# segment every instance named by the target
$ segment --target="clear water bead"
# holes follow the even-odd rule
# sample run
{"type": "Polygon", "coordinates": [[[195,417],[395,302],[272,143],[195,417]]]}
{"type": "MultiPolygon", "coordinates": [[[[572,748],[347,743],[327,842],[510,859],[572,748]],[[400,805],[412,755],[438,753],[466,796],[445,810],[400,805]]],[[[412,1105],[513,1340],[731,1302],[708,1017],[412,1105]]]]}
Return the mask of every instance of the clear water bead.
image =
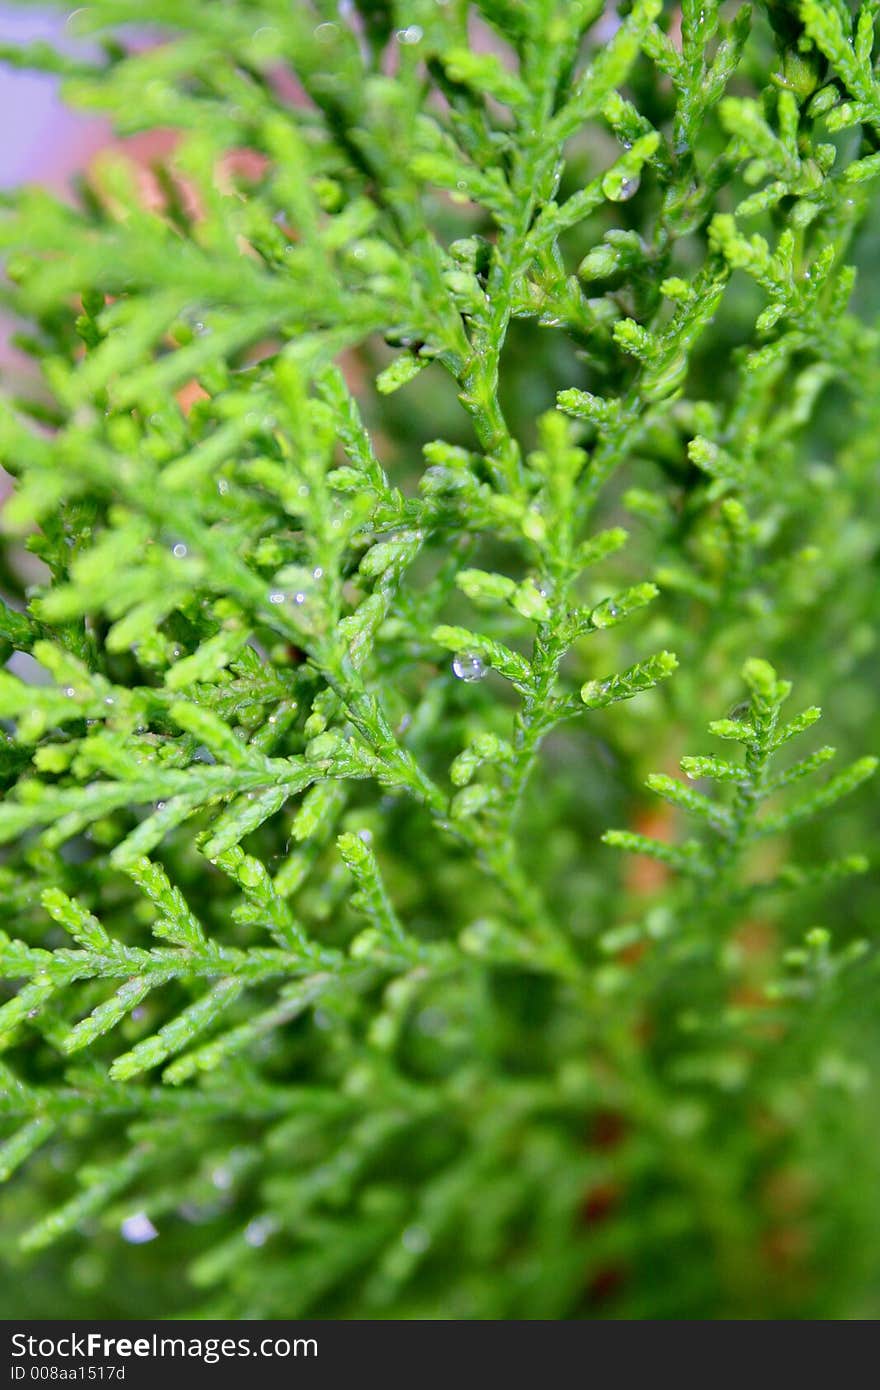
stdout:
{"type": "Polygon", "coordinates": [[[478,652],[469,651],[456,654],[452,663],[453,672],[457,678],[468,683],[476,682],[484,678],[489,669],[483,657],[478,652]]]}
{"type": "Polygon", "coordinates": [[[253,1219],[246,1227],[244,1233],[244,1238],[247,1244],[255,1248],[261,1247],[278,1229],[278,1224],[273,1217],[267,1215],[253,1219]]]}
{"type": "Polygon", "coordinates": [[[159,1232],[145,1212],[138,1212],[123,1220],[120,1228],[123,1238],[128,1242],[134,1244],[141,1244],[149,1242],[158,1237],[159,1232]]]}
{"type": "Polygon", "coordinates": [[[602,180],[602,190],[605,197],[611,201],[620,203],[630,200],[638,192],[640,185],[640,176],[636,174],[629,176],[617,170],[610,170],[602,180]]]}
{"type": "Polygon", "coordinates": [[[401,1237],[401,1242],[408,1253],[415,1254],[422,1254],[428,1249],[431,1243],[430,1232],[421,1226],[411,1225],[404,1230],[401,1237]]]}

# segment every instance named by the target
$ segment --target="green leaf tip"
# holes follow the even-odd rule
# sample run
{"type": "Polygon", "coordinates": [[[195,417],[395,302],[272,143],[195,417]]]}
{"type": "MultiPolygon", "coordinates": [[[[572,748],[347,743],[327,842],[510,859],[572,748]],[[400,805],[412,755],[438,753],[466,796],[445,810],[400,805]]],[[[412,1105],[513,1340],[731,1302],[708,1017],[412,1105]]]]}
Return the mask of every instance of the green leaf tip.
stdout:
{"type": "Polygon", "coordinates": [[[623,700],[627,700],[655,686],[670,676],[678,668],[678,660],[673,653],[662,651],[644,662],[638,663],[622,672],[604,679],[588,681],[581,688],[581,699],[588,708],[600,708],[623,700]]]}

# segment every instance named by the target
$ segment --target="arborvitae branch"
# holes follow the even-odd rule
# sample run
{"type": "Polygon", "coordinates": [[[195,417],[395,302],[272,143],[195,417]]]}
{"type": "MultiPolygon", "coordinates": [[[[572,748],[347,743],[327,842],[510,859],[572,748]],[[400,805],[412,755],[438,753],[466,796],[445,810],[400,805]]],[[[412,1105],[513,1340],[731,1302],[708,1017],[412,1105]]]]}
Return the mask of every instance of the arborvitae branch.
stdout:
{"type": "Polygon", "coordinates": [[[73,17],[63,55],[40,43],[2,56],[62,76],[71,103],[109,116],[119,134],[173,128],[175,151],[147,172],[119,154],[99,158],[70,199],[22,189],[0,207],[9,306],[38,380],[8,377],[0,407],[0,459],[13,479],[0,547],[0,885],[7,911],[0,943],[0,1177],[13,1179],[3,1213],[17,1248],[46,1252],[31,1314],[54,1314],[93,1267],[72,1254],[85,1236],[106,1286],[101,1312],[231,1315],[528,1318],[852,1315],[871,1306],[876,1148],[854,1094],[878,1071],[872,881],[861,885],[864,799],[843,802],[872,772],[876,561],[877,344],[870,265],[880,129],[874,4],[598,3],[594,0],[154,1],[155,43],[130,45],[134,0],[95,0],[73,17]],[[855,762],[824,780],[830,747],[788,749],[820,716],[814,705],[783,723],[788,684],[751,651],[764,651],[828,712],[855,762]]]}

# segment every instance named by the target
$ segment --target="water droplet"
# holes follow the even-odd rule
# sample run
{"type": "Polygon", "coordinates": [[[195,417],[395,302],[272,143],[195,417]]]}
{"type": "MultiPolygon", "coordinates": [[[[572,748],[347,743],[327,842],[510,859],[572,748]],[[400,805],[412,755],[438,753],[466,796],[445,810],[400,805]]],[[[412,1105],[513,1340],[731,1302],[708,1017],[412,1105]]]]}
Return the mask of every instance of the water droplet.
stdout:
{"type": "Polygon", "coordinates": [[[325,22],[317,26],[314,31],[314,36],[320,43],[328,43],[333,42],[339,31],[339,26],[332,22],[325,22]]]}
{"type": "Polygon", "coordinates": [[[229,482],[225,479],[219,479],[217,482],[217,490],[222,495],[226,495],[229,491],[229,482]]]}
{"type": "Polygon", "coordinates": [[[431,1243],[431,1235],[424,1227],[414,1225],[406,1228],[402,1233],[401,1242],[408,1253],[421,1254],[428,1249],[431,1243]]]}
{"type": "Polygon", "coordinates": [[[608,604],[608,608],[607,609],[608,613],[611,617],[615,617],[619,616],[620,611],[618,606],[612,602],[608,604]]]}
{"type": "Polygon", "coordinates": [[[483,679],[489,669],[480,653],[471,651],[457,653],[452,662],[452,668],[456,677],[467,683],[471,683],[483,679]]]}
{"type": "Polygon", "coordinates": [[[317,566],[313,571],[313,578],[317,581],[323,578],[324,572],[323,567],[317,566]]]}
{"type": "Polygon", "coordinates": [[[166,809],[167,802],[163,800],[160,800],[155,803],[155,811],[160,813],[166,809]]]}
{"type": "Polygon", "coordinates": [[[185,543],[179,542],[172,546],[172,553],[174,557],[179,559],[187,557],[188,549],[185,543]]]}
{"type": "Polygon", "coordinates": [[[357,832],[358,838],[364,843],[368,845],[372,843],[373,837],[372,833],[368,828],[363,828],[357,832]]]}
{"type": "Polygon", "coordinates": [[[134,1244],[141,1244],[149,1242],[158,1237],[159,1232],[145,1212],[138,1212],[126,1218],[121,1224],[120,1230],[123,1237],[127,1242],[134,1244]]]}
{"type": "Polygon", "coordinates": [[[279,605],[284,603],[285,599],[285,594],[281,591],[271,591],[269,595],[269,602],[274,605],[279,605]]]}
{"type": "Polygon", "coordinates": [[[414,24],[396,32],[396,38],[399,43],[406,45],[414,45],[419,43],[423,36],[423,29],[418,25],[414,24]]]}
{"type": "Polygon", "coordinates": [[[749,712],[751,703],[747,700],[735,704],[730,710],[727,717],[732,720],[743,720],[749,712]]]}
{"type": "Polygon", "coordinates": [[[633,198],[640,188],[640,176],[636,174],[629,176],[619,170],[610,170],[602,180],[602,191],[606,198],[614,202],[624,202],[633,198]]]}
{"type": "Polygon", "coordinates": [[[278,1230],[278,1222],[272,1217],[267,1215],[253,1219],[245,1229],[244,1238],[247,1244],[253,1247],[260,1247],[265,1244],[266,1240],[278,1230]]]}
{"type": "Polygon", "coordinates": [[[75,688],[71,686],[64,687],[64,695],[68,698],[73,698],[76,693],[75,688]]]}
{"type": "Polygon", "coordinates": [[[115,703],[115,698],[109,695],[104,698],[104,704],[107,706],[113,706],[115,703]]]}

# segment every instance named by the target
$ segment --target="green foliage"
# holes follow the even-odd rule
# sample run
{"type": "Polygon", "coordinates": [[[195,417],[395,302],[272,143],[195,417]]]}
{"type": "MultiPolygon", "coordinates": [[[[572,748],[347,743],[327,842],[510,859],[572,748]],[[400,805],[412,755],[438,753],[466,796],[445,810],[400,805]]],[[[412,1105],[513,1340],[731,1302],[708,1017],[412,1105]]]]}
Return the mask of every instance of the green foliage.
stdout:
{"type": "MultiPolygon", "coordinates": [[[[490,1318],[876,1316],[880,1286],[877,1103],[880,994],[864,783],[874,770],[878,520],[875,454],[880,419],[874,182],[880,171],[875,5],[814,4],[561,0],[156,1],[149,16],[161,42],[127,46],[144,10],[129,0],[91,0],[61,55],[42,44],[3,56],[60,74],[70,103],[109,115],[122,136],[173,126],[175,151],[146,175],[120,154],[103,156],[68,202],[25,188],[0,207],[7,304],[36,372],[8,378],[0,411],[0,455],[16,486],[2,513],[0,883],[7,909],[0,939],[0,1166],[6,1266],[25,1275],[30,1314],[490,1318]],[[826,778],[833,750],[810,743],[817,707],[781,722],[790,684],[758,652],[794,679],[799,699],[822,698],[849,766],[826,778]]],[[[0,1311],[24,1312],[11,1278],[0,1311]]]]}

